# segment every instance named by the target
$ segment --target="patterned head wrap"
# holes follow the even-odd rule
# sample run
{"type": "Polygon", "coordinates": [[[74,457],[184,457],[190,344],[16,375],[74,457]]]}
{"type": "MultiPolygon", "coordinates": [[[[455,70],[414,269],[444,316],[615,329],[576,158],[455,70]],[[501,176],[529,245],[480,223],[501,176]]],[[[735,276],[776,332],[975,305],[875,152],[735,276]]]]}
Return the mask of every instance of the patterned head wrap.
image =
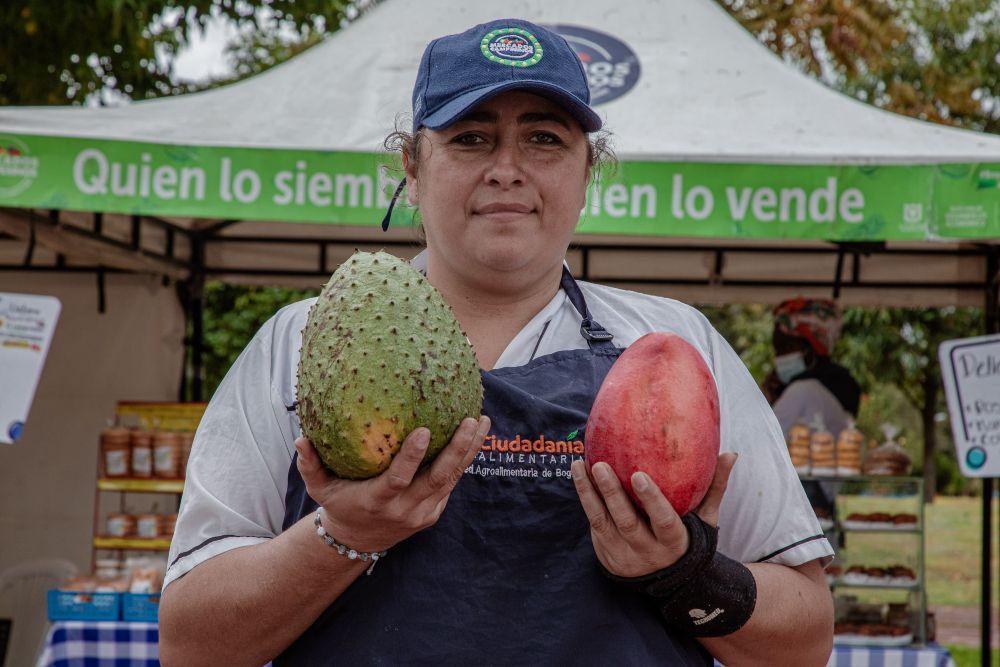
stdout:
{"type": "Polygon", "coordinates": [[[829,356],[839,338],[842,325],[840,309],[836,302],[828,299],[807,299],[802,296],[778,304],[773,310],[775,330],[787,335],[805,339],[819,356],[829,356]]]}

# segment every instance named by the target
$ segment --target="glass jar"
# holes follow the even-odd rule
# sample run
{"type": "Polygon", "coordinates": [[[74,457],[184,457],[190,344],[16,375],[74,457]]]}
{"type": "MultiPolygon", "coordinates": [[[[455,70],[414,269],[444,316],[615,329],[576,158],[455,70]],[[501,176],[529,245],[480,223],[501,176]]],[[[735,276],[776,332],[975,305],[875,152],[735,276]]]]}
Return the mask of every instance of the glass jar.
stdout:
{"type": "Polygon", "coordinates": [[[181,440],[178,433],[170,431],[157,431],[153,437],[153,448],[154,462],[153,471],[155,476],[159,478],[174,479],[180,478],[181,440]]]}
{"type": "Polygon", "coordinates": [[[130,432],[127,428],[117,426],[104,429],[100,435],[101,456],[103,467],[103,473],[105,477],[127,477],[130,473],[131,468],[130,447],[130,432]]]}
{"type": "Polygon", "coordinates": [[[131,467],[133,476],[137,478],[150,478],[153,473],[153,434],[149,431],[136,430],[132,432],[130,441],[132,462],[131,467]]]}

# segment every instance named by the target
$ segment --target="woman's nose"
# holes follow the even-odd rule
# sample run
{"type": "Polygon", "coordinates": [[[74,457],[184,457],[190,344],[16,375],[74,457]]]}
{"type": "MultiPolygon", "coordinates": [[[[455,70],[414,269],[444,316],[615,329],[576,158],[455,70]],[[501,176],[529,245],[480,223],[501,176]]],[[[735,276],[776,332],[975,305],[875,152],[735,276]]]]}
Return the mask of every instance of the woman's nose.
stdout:
{"type": "Polygon", "coordinates": [[[523,156],[515,145],[511,142],[502,142],[490,153],[491,161],[484,175],[488,182],[503,187],[508,187],[523,183],[524,177],[523,166],[521,162],[523,156]]]}

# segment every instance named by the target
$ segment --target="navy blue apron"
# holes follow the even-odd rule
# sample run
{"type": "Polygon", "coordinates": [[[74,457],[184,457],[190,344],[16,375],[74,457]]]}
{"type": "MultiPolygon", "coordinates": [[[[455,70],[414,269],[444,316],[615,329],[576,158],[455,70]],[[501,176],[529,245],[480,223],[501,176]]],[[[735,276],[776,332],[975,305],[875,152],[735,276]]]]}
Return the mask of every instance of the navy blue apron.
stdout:
{"type": "MultiPolygon", "coordinates": [[[[393,547],[368,576],[360,576],[277,661],[274,665],[712,665],[711,659],[695,640],[668,634],[645,599],[607,580],[599,571],[587,521],[570,476],[570,462],[583,457],[583,432],[592,403],[606,374],[622,351],[611,343],[612,335],[593,322],[579,287],[565,268],[561,285],[582,317],[581,335],[589,342],[588,349],[562,351],[534,359],[525,366],[482,372],[485,395],[484,413],[492,419],[492,431],[452,494],[438,523],[393,547]]],[[[316,503],[307,496],[294,462],[290,466],[284,528],[315,511],[316,503]]]]}

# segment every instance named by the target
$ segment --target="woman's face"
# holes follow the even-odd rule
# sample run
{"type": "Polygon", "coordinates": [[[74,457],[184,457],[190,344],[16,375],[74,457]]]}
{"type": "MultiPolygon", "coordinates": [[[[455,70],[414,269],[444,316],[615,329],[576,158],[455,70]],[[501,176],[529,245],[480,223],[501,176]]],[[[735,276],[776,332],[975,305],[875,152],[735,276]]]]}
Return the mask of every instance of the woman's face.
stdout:
{"type": "Polygon", "coordinates": [[[426,233],[431,271],[439,267],[467,280],[496,281],[493,286],[513,284],[533,276],[540,277],[560,266],[585,200],[588,177],[588,139],[575,119],[557,104],[535,94],[515,91],[498,95],[477,106],[461,120],[442,130],[424,130],[419,164],[406,163],[410,203],[419,207],[426,233]]]}

